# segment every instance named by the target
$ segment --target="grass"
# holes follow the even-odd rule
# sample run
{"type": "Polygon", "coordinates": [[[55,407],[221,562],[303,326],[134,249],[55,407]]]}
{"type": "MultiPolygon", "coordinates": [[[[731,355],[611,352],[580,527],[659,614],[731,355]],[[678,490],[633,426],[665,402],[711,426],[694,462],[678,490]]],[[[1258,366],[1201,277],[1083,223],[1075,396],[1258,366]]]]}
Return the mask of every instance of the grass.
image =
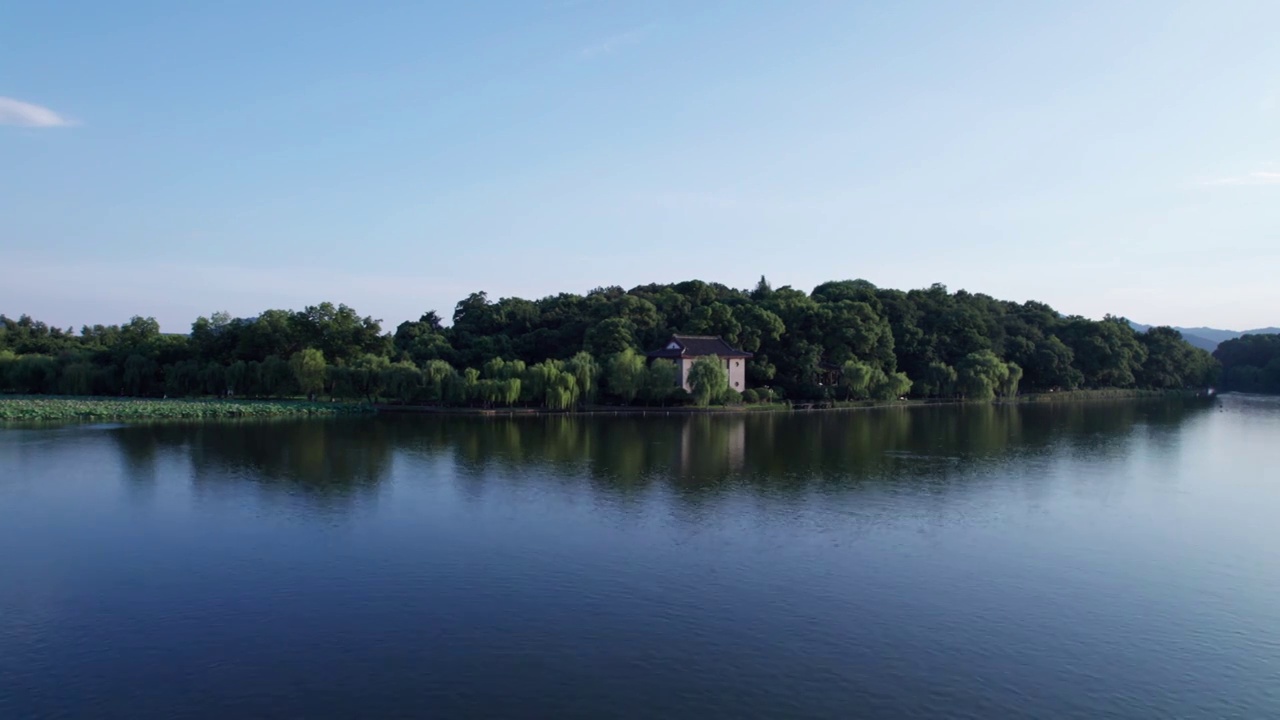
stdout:
{"type": "Polygon", "coordinates": [[[191,419],[332,415],[370,412],[371,408],[365,404],[315,402],[288,400],[182,399],[20,396],[0,396],[0,421],[191,419]]]}

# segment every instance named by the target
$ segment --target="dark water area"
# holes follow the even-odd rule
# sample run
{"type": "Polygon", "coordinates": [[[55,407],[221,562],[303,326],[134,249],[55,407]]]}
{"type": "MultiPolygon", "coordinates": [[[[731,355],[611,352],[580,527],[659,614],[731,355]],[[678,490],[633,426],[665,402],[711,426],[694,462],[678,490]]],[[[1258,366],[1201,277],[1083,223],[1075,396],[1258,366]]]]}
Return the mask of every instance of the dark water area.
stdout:
{"type": "Polygon", "coordinates": [[[504,717],[519,718],[1266,718],[1280,714],[1280,400],[1228,395],[1206,404],[1096,403],[1014,407],[934,407],[838,413],[656,417],[480,418],[396,417],[0,429],[0,718],[504,717]]]}

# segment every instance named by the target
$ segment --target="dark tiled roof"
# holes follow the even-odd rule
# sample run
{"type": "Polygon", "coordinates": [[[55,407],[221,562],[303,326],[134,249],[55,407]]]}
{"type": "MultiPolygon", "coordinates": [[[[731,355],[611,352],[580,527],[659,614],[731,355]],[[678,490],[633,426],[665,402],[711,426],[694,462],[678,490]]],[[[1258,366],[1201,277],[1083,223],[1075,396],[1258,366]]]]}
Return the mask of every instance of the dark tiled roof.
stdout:
{"type": "Polygon", "coordinates": [[[747,358],[752,357],[752,353],[734,348],[720,337],[716,336],[704,336],[682,335],[676,334],[662,348],[647,354],[652,358],[672,358],[710,356],[747,358]],[[679,348],[670,348],[671,343],[679,344],[679,348]]]}

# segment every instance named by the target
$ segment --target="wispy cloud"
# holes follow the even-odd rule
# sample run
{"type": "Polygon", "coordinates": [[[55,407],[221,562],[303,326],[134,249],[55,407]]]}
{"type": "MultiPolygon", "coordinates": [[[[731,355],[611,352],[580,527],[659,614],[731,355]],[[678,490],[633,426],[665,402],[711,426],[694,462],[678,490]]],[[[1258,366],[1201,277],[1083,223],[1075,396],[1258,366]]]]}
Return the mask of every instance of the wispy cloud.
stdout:
{"type": "Polygon", "coordinates": [[[72,126],[76,123],[48,108],[8,97],[0,96],[0,125],[43,128],[72,126]]]}
{"type": "Polygon", "coordinates": [[[1268,171],[1257,171],[1241,176],[1213,179],[1202,183],[1209,186],[1246,186],[1269,185],[1280,185],[1280,172],[1268,171]]]}
{"type": "Polygon", "coordinates": [[[632,29],[625,32],[610,36],[582,48],[579,52],[580,58],[589,59],[616,53],[619,49],[638,43],[652,28],[647,26],[632,29]]]}

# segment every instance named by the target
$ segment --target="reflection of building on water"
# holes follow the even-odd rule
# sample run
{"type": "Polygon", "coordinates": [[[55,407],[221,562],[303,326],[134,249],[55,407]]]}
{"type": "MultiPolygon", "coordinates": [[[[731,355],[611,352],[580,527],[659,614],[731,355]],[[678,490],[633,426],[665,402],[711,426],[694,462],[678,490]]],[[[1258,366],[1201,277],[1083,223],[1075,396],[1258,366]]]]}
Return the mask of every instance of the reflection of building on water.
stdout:
{"type": "Polygon", "coordinates": [[[679,448],[679,470],[681,474],[717,475],[741,471],[745,463],[746,439],[746,418],[736,415],[691,415],[681,429],[679,448]]]}

